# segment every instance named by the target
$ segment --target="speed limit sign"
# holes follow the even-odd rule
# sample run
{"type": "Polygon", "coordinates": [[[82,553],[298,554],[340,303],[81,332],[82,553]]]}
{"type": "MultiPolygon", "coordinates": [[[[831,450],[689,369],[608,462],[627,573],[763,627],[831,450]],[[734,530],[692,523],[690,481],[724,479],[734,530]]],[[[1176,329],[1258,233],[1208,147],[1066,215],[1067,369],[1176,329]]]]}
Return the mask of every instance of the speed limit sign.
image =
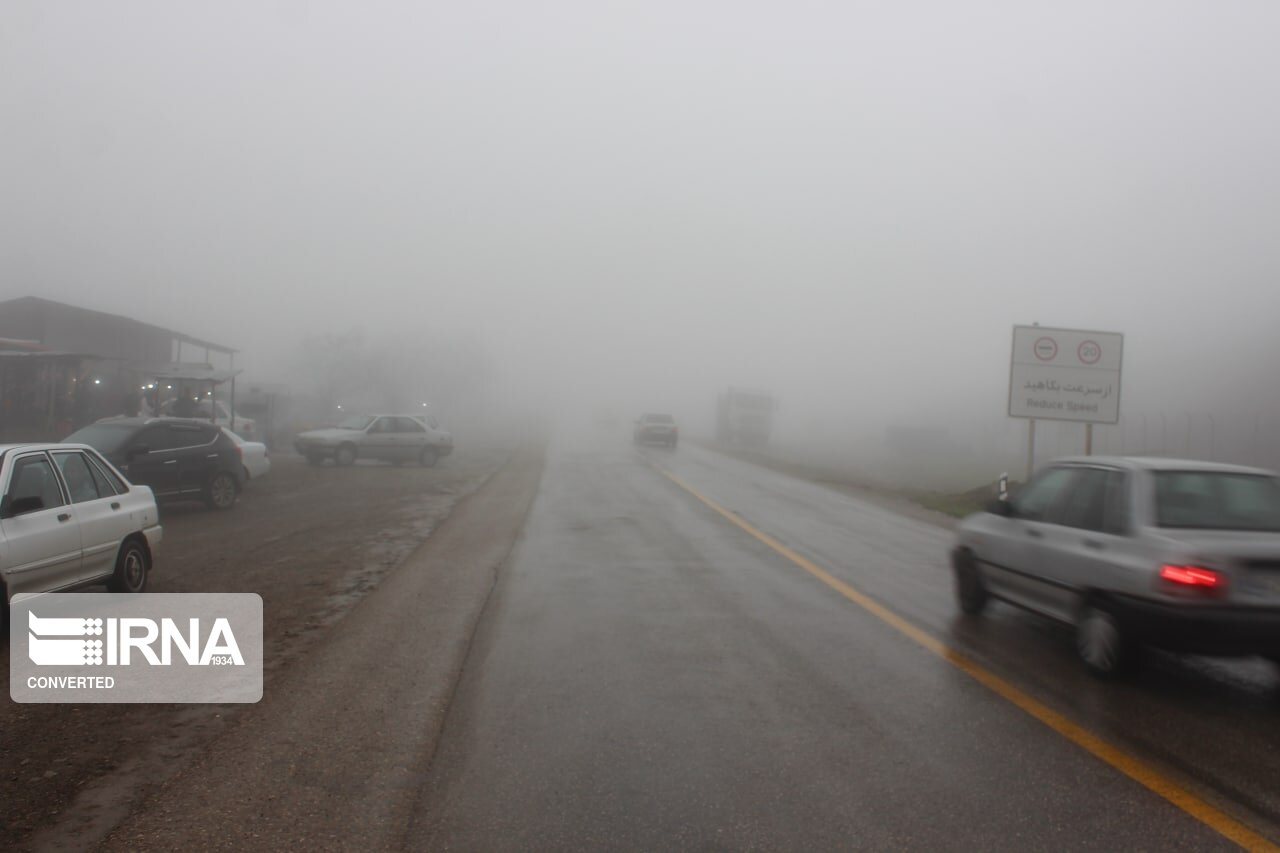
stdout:
{"type": "Polygon", "coordinates": [[[1012,417],[1113,424],[1118,422],[1123,338],[1119,333],[1035,326],[1015,326],[1010,370],[1009,413],[1012,417]]]}

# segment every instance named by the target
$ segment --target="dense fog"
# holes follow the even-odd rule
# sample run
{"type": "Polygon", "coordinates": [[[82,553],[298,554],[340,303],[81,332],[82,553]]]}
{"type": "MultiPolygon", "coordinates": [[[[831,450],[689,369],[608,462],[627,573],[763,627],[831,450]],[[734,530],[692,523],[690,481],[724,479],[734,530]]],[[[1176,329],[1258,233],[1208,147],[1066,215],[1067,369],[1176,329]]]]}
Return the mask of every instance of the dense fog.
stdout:
{"type": "MultiPolygon", "coordinates": [[[[1279,57],[1280,8],[1271,3],[1151,3],[328,3],[8,2],[0,12],[0,299],[34,295],[160,324],[236,348],[247,381],[278,383],[336,406],[436,405],[444,420],[466,425],[626,422],[643,411],[671,411],[691,436],[711,433],[716,394],[733,385],[776,394],[775,448],[782,452],[924,487],[966,488],[1026,461],[1026,422],[1007,417],[1011,327],[1027,323],[1124,333],[1121,424],[1096,427],[1094,452],[1160,452],[1280,464],[1280,412],[1273,378],[1280,352],[1273,326],[1280,306],[1279,57]]],[[[1042,424],[1038,458],[1084,450],[1084,426],[1042,424]]]]}

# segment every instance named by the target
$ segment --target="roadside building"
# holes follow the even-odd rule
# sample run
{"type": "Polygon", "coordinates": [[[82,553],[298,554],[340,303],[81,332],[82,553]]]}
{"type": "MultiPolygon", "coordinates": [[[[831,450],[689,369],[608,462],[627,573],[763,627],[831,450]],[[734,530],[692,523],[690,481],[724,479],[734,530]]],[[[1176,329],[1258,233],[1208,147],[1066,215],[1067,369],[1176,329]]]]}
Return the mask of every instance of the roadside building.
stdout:
{"type": "MultiPolygon", "coordinates": [[[[0,440],[55,440],[100,417],[141,412],[145,396],[157,397],[154,378],[177,364],[194,364],[234,374],[235,349],[137,320],[32,296],[0,302],[0,440]]],[[[163,389],[180,393],[185,389],[163,389]]]]}

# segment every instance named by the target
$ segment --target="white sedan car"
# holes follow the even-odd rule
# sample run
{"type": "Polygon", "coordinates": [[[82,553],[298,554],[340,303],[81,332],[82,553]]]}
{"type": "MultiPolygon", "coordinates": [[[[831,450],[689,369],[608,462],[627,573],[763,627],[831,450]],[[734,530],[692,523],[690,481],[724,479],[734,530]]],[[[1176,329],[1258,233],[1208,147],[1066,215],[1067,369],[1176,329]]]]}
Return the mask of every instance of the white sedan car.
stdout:
{"type": "Polygon", "coordinates": [[[4,619],[8,612],[8,601],[17,594],[61,591],[105,582],[114,592],[143,592],[162,533],[154,496],[149,487],[131,484],[93,448],[77,444],[0,444],[0,587],[5,595],[4,619]]]}
{"type": "Polygon", "coordinates": [[[426,467],[434,467],[439,459],[450,454],[454,448],[452,435],[439,427],[434,418],[416,414],[402,415],[353,415],[332,428],[302,432],[295,437],[294,446],[298,453],[314,464],[320,464],[327,458],[332,458],[338,466],[350,465],[358,459],[374,459],[399,463],[415,461],[426,467]]]}
{"type": "Polygon", "coordinates": [[[270,470],[270,461],[268,449],[264,443],[247,440],[223,426],[223,431],[237,447],[244,470],[244,478],[246,482],[260,479],[268,474],[270,470]]]}

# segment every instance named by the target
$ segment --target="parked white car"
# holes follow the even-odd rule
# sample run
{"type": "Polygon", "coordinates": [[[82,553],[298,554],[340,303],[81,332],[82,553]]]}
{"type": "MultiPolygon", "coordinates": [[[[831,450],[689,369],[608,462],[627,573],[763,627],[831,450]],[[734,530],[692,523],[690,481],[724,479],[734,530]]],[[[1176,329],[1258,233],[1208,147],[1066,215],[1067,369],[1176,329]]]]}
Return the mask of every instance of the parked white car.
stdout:
{"type": "Polygon", "coordinates": [[[224,427],[223,431],[236,445],[239,449],[244,471],[244,478],[246,482],[260,479],[268,474],[270,470],[270,461],[268,449],[265,444],[255,441],[246,440],[234,432],[224,427]]]}
{"type": "Polygon", "coordinates": [[[144,591],[156,548],[163,536],[155,500],[151,488],[131,484],[94,449],[82,444],[0,444],[0,581],[5,597],[4,619],[8,612],[8,601],[17,594],[59,591],[106,582],[113,591],[134,593],[144,591]]]}
{"type": "Polygon", "coordinates": [[[356,415],[348,418],[332,428],[302,432],[294,439],[295,450],[315,465],[331,457],[338,466],[350,465],[358,458],[368,458],[394,462],[417,461],[424,466],[433,467],[441,457],[449,455],[454,448],[451,433],[430,424],[422,415],[356,415]]]}

